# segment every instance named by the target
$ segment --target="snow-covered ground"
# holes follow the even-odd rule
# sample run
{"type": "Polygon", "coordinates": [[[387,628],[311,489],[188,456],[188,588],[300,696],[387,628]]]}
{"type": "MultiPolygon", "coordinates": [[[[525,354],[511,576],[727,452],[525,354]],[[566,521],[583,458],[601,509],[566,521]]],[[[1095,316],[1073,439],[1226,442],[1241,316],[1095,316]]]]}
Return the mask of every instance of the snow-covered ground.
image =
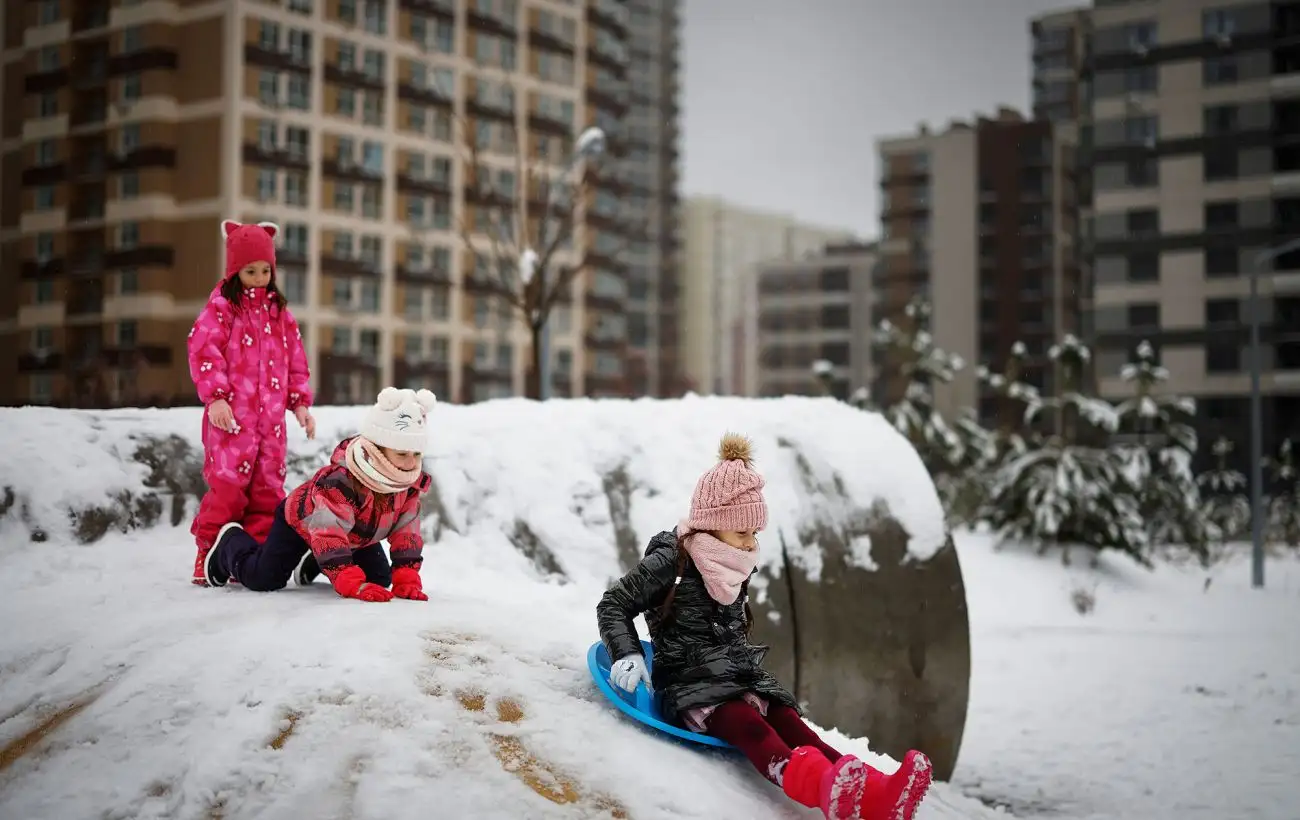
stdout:
{"type": "Polygon", "coordinates": [[[953,784],[963,792],[1011,809],[1017,816],[1051,818],[1177,818],[1181,820],[1286,820],[1300,816],[1300,562],[1294,552],[1281,551],[1266,564],[1266,589],[1251,590],[1247,544],[1212,570],[1161,565],[1152,573],[1119,556],[1105,556],[1096,569],[1080,554],[1068,569],[1058,560],[1011,548],[995,553],[988,536],[957,533],[972,623],[972,693],[967,728],[953,784]],[[1093,611],[1082,617],[1075,608],[1075,599],[1094,601],[1093,611]]]}
{"type": "MultiPolygon", "coordinates": [[[[634,528],[663,527],[687,496],[698,470],[665,473],[666,458],[708,466],[716,431],[738,408],[719,401],[605,410],[590,403],[555,404],[553,428],[515,423],[510,401],[477,408],[439,408],[449,424],[475,424],[473,434],[436,438],[432,454],[452,523],[428,549],[423,575],[432,600],[376,605],[338,599],[325,583],[261,596],[238,588],[204,590],[187,584],[191,540],[185,525],[109,536],[82,547],[56,525],[66,505],[140,482],[121,430],[193,435],[198,416],[185,410],[84,416],[5,412],[6,452],[0,484],[45,490],[30,507],[49,531],[49,541],[33,542],[11,514],[0,531],[0,818],[74,820],[286,818],[355,819],[630,817],[635,818],[806,817],[741,762],[665,742],[622,719],[594,690],[582,656],[594,637],[594,604],[617,560],[597,534],[610,526],[594,467],[621,450],[639,494],[634,528]],[[501,532],[510,510],[544,535],[570,534],[556,555],[567,582],[537,573],[501,532]],[[504,454],[527,447],[531,472],[503,469],[504,454]],[[663,415],[673,434],[646,434],[640,427],[663,415]],[[574,442],[587,427],[586,452],[556,449],[554,442],[574,442]]],[[[1300,804],[1300,565],[1277,559],[1264,592],[1247,589],[1248,567],[1239,560],[1207,572],[1163,567],[1153,574],[1118,559],[1071,567],[1011,550],[995,555],[986,536],[958,534],[973,629],[972,703],[955,785],[938,784],[921,813],[922,820],[1007,817],[984,804],[1004,804],[1022,818],[1295,818],[1300,804]],[[1076,591],[1095,598],[1094,611],[1081,617],[1071,604],[1076,591]]],[[[919,461],[855,439],[842,442],[840,456],[891,470],[864,471],[859,489],[890,499],[910,526],[928,527],[933,490],[918,494],[911,477],[919,461]]],[[[768,474],[791,469],[776,440],[787,436],[818,458],[834,440],[834,432],[798,428],[810,404],[744,406],[768,474]]],[[[800,515],[800,500],[774,481],[773,521],[800,515]]],[[[833,742],[891,769],[893,762],[870,756],[866,742],[829,732],[833,742]]],[[[321,413],[324,440],[345,423],[344,410],[321,413]]]]}

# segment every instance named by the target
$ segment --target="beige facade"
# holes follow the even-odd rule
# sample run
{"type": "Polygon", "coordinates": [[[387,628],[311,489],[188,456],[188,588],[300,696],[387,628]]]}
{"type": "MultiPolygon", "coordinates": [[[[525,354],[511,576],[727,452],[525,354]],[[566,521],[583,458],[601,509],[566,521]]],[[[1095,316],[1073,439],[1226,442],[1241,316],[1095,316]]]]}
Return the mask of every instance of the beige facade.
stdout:
{"type": "Polygon", "coordinates": [[[871,307],[872,279],[878,258],[874,244],[829,244],[816,254],[759,263],[756,276],[758,296],[758,345],[754,368],[760,396],[817,395],[828,388],[833,395],[845,400],[861,389],[868,389],[872,380],[871,307]]]}
{"type": "MultiPolygon", "coordinates": [[[[7,403],[164,403],[193,401],[184,350],[185,334],[221,271],[220,219],[269,220],[280,225],[278,278],[303,329],[321,402],[360,402],[384,384],[429,386],[446,399],[469,401],[522,392],[531,356],[527,329],[500,294],[476,277],[464,234],[483,258],[495,255],[466,147],[477,139],[482,163],[498,190],[523,190],[518,166],[559,174],[568,162],[573,135],[592,124],[607,130],[612,157],[621,156],[627,72],[628,11],[616,0],[228,0],[152,0],[135,3],[6,0],[0,232],[3,275],[23,297],[0,311],[0,334],[10,352],[0,357],[0,401],[7,403]]],[[[621,181],[608,172],[588,195],[572,246],[556,257],[558,264],[587,263],[552,317],[556,395],[622,393],[626,350],[625,301],[607,296],[627,272],[612,248],[628,245],[627,213],[609,213],[621,181]]],[[[532,184],[529,213],[542,210],[532,184]]]]}
{"type": "Polygon", "coordinates": [[[687,197],[683,208],[684,256],[681,304],[682,365],[685,375],[696,391],[707,394],[758,395],[757,364],[761,340],[758,325],[757,266],[764,261],[795,258],[816,253],[827,243],[852,240],[850,231],[804,224],[787,215],[746,208],[715,197],[687,197]]]}
{"type": "MultiPolygon", "coordinates": [[[[918,295],[928,298],[932,311],[930,326],[936,345],[959,356],[966,364],[949,384],[935,385],[935,405],[951,417],[967,408],[979,408],[981,417],[993,413],[976,377],[977,364],[1000,370],[1013,344],[1023,341],[1031,352],[1026,378],[1046,390],[1051,378],[1045,350],[1065,332],[1079,332],[1081,272],[1077,257],[1077,202],[1073,176],[1074,158],[1073,134],[1044,120],[1027,120],[1015,110],[1001,109],[995,118],[951,122],[946,129],[878,140],[882,174],[880,262],[874,285],[874,322],[887,318],[903,324],[906,304],[918,295]]],[[[897,400],[905,386],[892,377],[887,361],[877,362],[873,395],[879,404],[897,400]]]]}

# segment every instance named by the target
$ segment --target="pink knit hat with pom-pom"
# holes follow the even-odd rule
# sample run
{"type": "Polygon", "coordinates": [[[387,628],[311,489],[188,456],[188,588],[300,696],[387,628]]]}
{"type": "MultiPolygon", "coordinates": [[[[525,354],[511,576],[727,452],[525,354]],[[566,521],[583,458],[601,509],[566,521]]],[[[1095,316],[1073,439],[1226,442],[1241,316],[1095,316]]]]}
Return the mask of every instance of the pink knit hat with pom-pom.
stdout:
{"type": "Polygon", "coordinates": [[[719,449],[719,463],[701,476],[696,485],[686,526],[696,531],[737,531],[762,530],[767,526],[768,512],[762,491],[765,485],[765,479],[752,468],[752,445],[748,438],[728,432],[722,438],[719,449]]]}

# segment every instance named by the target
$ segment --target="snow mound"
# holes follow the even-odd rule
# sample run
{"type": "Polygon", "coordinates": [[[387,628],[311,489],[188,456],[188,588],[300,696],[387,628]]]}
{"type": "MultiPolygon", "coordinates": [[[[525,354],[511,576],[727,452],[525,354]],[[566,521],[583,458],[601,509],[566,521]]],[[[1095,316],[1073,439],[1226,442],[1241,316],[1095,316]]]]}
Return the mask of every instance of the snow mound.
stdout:
{"type": "MultiPolygon", "coordinates": [[[[193,545],[187,529],[200,483],[197,408],[87,412],[29,408],[1,411],[9,456],[0,466],[0,577],[7,579],[0,615],[11,628],[0,641],[0,818],[218,818],[637,817],[815,817],[792,806],[742,761],[669,743],[626,721],[600,697],[585,671],[585,650],[594,638],[594,606],[609,579],[638,557],[648,537],[681,518],[698,475],[714,463],[721,433],[732,430],[752,436],[772,513],[763,554],[767,581],[796,566],[807,585],[830,572],[823,599],[846,595],[897,604],[873,587],[840,583],[846,562],[887,591],[905,567],[957,566],[934,489],[915,452],[883,419],[827,399],[746,400],[689,398],[678,401],[505,401],[435,408],[426,466],[436,481],[427,501],[425,582],[431,601],[367,604],[339,599],[324,582],[261,596],[236,587],[213,590],[188,585],[193,545]],[[827,533],[858,533],[862,517],[882,516],[907,535],[903,542],[873,533],[839,556],[825,549],[827,533]]],[[[315,469],[338,439],[355,431],[361,408],[319,408],[317,442],[291,431],[291,485],[315,469]]],[[[878,619],[856,619],[815,646],[821,662],[839,664],[880,631],[878,619]]],[[[922,818],[990,817],[994,814],[940,785],[922,818]]],[[[889,771],[897,764],[832,731],[830,736],[889,771]]],[[[758,610],[767,632],[784,629],[779,601],[758,610]]],[[[901,711],[853,676],[852,696],[901,711]]],[[[809,663],[800,693],[820,692],[821,667],[809,663]]],[[[817,611],[800,610],[801,621],[820,631],[817,611]]],[[[957,595],[962,629],[952,633],[965,642],[964,597],[957,595]]],[[[965,681],[960,686],[958,740],[965,711],[965,681]]],[[[867,706],[850,703],[829,713],[866,712],[867,706]]],[[[909,629],[906,607],[891,634],[909,629]]]]}
{"type": "MultiPolygon", "coordinates": [[[[790,559],[815,576],[822,564],[817,544],[808,540],[810,511],[843,523],[874,508],[887,512],[909,535],[908,552],[916,561],[929,559],[948,542],[940,502],[925,468],[907,441],[880,417],[829,399],[792,398],[765,400],[690,397],[682,400],[532,402],[520,399],[465,406],[440,404],[430,413],[431,443],[425,462],[436,483],[434,535],[449,530],[480,541],[508,567],[530,563],[513,542],[540,542],[542,552],[530,562],[565,577],[592,571],[604,579],[620,573],[619,556],[609,545],[617,541],[627,557],[651,536],[681,519],[698,475],[715,463],[718,441],[730,429],[754,438],[758,468],[766,475],[771,524],[766,538],[783,540],[790,559]],[[801,485],[801,479],[818,484],[814,499],[801,485]],[[628,508],[626,522],[610,505],[628,508]]],[[[200,409],[81,411],[24,408],[0,410],[11,451],[0,467],[0,486],[8,500],[0,508],[46,534],[92,542],[110,528],[131,529],[164,516],[167,503],[139,497],[148,485],[165,493],[199,493],[200,409]],[[178,463],[191,447],[189,472],[178,463]],[[124,513],[120,508],[127,494],[134,496],[124,513]]],[[[306,442],[299,431],[290,431],[291,486],[312,472],[339,439],[356,431],[361,408],[318,408],[318,441],[306,442]]],[[[771,549],[763,552],[764,566],[773,567],[781,554],[771,549]]],[[[189,513],[172,515],[175,524],[189,513]]]]}

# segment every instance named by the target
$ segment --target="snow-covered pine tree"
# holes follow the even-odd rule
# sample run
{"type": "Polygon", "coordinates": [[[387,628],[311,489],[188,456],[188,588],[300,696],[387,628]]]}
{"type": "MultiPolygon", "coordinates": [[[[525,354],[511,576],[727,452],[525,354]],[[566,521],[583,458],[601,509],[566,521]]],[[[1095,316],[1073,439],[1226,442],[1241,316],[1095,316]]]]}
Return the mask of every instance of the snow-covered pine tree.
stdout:
{"type": "Polygon", "coordinates": [[[1084,370],[1092,357],[1089,348],[1070,333],[1049,349],[1049,357],[1055,364],[1060,395],[1031,404],[1026,414],[1028,422],[1035,423],[1046,413],[1054,414],[1056,423],[1039,447],[1009,458],[995,470],[981,517],[1005,539],[1036,543],[1042,553],[1055,544],[1064,547],[1063,560],[1069,560],[1069,548],[1074,545],[1122,551],[1149,566],[1147,533],[1137,505],[1135,488],[1123,470],[1123,463],[1107,449],[1090,443],[1095,439],[1106,439],[1117,430],[1119,417],[1110,404],[1082,394],[1084,370]]]}
{"type": "Polygon", "coordinates": [[[1121,367],[1120,376],[1135,392],[1117,406],[1120,434],[1114,447],[1136,488],[1137,500],[1151,543],[1163,545],[1184,544],[1203,562],[1209,561],[1209,544],[1220,539],[1218,528],[1207,519],[1191,464],[1197,448],[1197,436],[1192,423],[1195,413],[1195,400],[1171,394],[1160,389],[1169,381],[1169,371],[1157,362],[1153,347],[1144,339],[1135,349],[1135,360],[1121,367]]]}
{"type": "Polygon", "coordinates": [[[901,327],[884,318],[879,324],[873,338],[876,345],[894,354],[892,366],[896,374],[906,385],[904,394],[898,402],[884,409],[884,414],[893,426],[909,439],[934,477],[954,471],[963,457],[963,440],[933,404],[933,384],[951,382],[955,373],[963,368],[965,363],[959,356],[947,352],[937,346],[930,331],[931,307],[925,299],[918,296],[910,301],[904,310],[905,326],[901,327]]]}
{"type": "Polygon", "coordinates": [[[1013,409],[1017,423],[1012,423],[1010,414],[1000,413],[991,435],[994,451],[988,464],[999,463],[1010,455],[1023,453],[1028,449],[1034,437],[1032,429],[1024,424],[1028,415],[1036,411],[1043,399],[1036,387],[1022,380],[1027,356],[1027,349],[1023,342],[1017,341],[1012,346],[1001,373],[982,366],[977,369],[977,377],[1001,402],[1000,411],[1009,403],[1013,409]]]}
{"type": "Polygon", "coordinates": [[[1280,445],[1278,458],[1272,461],[1272,491],[1266,502],[1265,536],[1267,541],[1284,543],[1293,547],[1300,546],[1300,485],[1292,441],[1288,437],[1280,445]]]}
{"type": "Polygon", "coordinates": [[[1211,450],[1215,460],[1215,466],[1196,477],[1205,508],[1205,515],[1212,524],[1218,528],[1222,539],[1229,540],[1243,536],[1249,532],[1251,509],[1247,494],[1247,479],[1241,472],[1230,467],[1228,462],[1234,445],[1222,435],[1213,444],[1211,450]]]}

